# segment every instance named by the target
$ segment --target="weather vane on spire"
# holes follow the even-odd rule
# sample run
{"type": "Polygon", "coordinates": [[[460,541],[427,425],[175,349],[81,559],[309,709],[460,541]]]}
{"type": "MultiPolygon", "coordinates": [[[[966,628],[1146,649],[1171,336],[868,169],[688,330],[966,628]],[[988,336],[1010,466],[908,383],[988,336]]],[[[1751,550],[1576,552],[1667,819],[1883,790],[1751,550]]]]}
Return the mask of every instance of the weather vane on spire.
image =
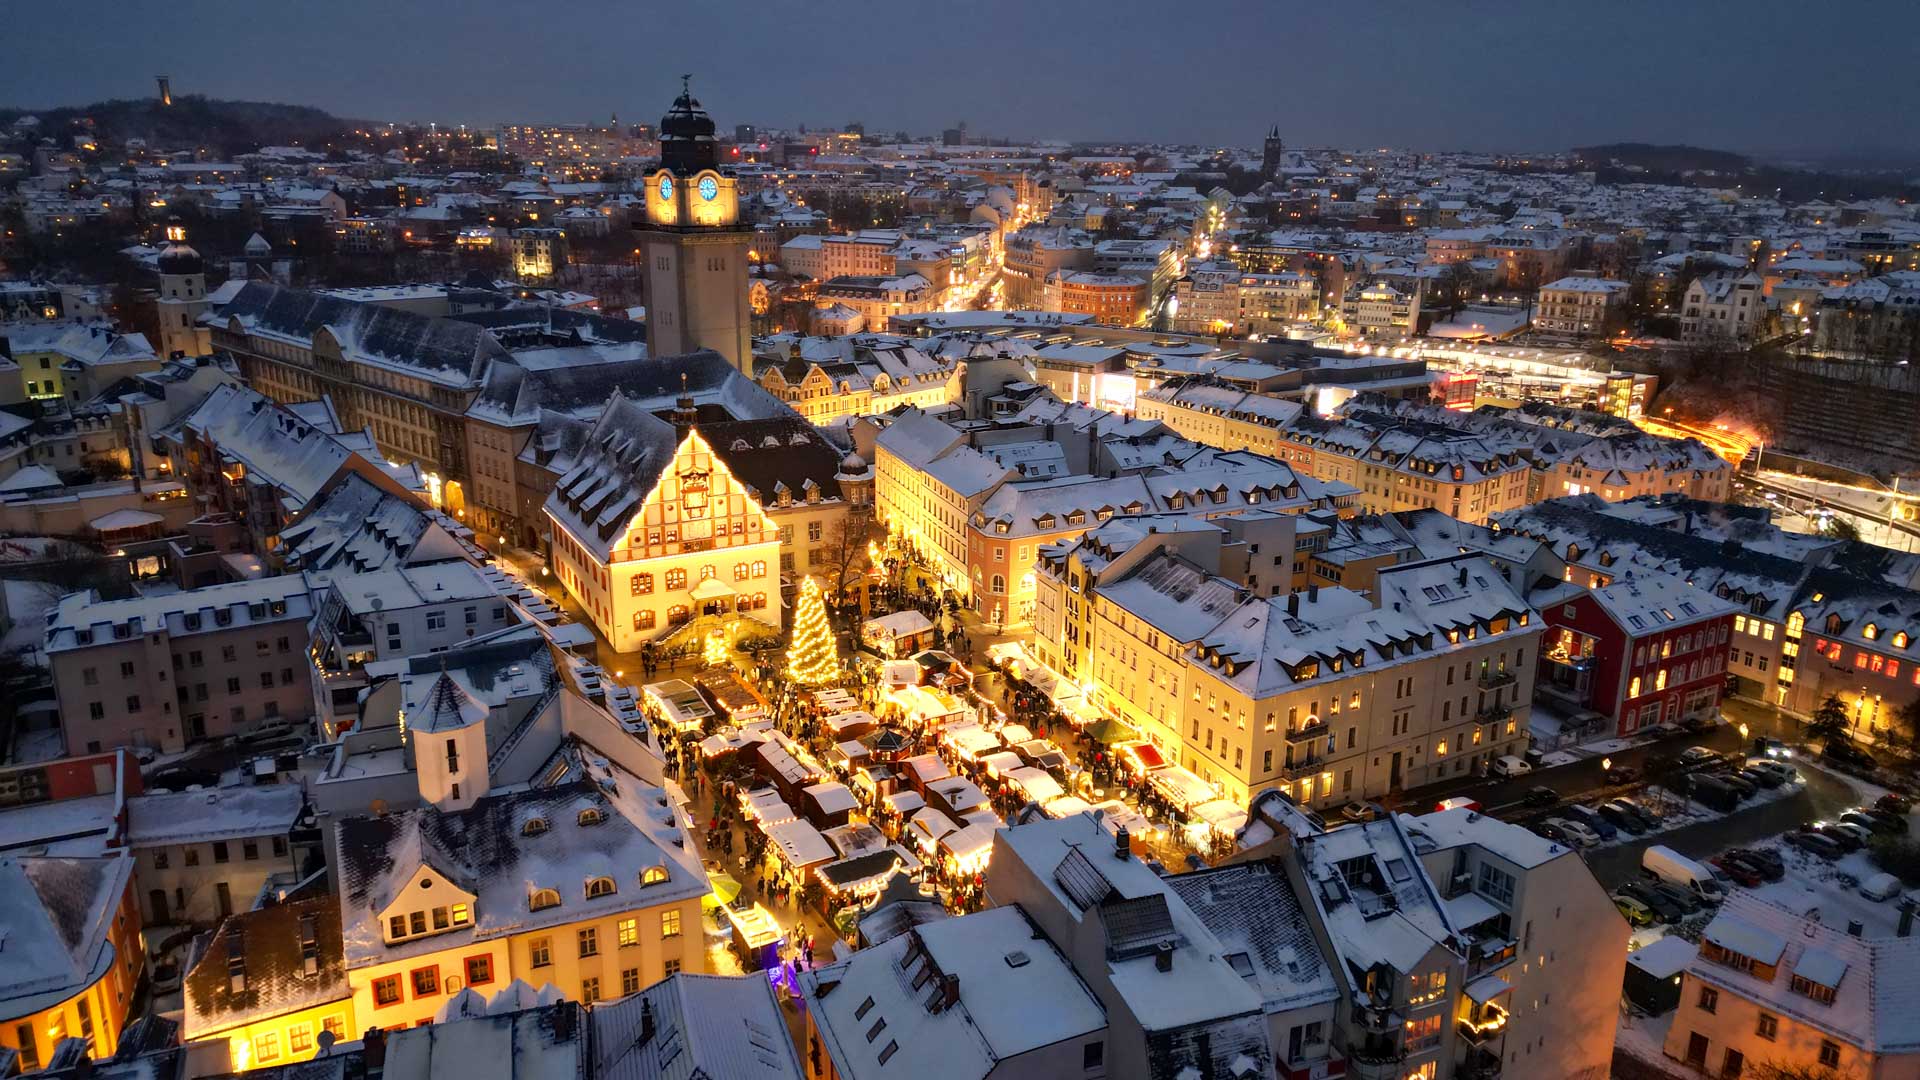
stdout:
{"type": "Polygon", "coordinates": [[[683,83],[683,94],[690,96],[690,86],[691,74],[682,74],[681,76],[683,83]]]}

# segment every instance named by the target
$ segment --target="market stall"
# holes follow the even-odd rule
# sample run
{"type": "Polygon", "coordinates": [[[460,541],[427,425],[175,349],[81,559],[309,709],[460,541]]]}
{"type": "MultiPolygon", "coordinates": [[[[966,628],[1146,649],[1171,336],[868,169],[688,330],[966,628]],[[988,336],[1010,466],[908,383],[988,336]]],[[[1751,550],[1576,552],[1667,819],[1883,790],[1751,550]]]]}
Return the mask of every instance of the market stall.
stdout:
{"type": "Polygon", "coordinates": [[[673,679],[649,684],[643,687],[643,698],[650,714],[678,733],[686,734],[700,731],[707,722],[718,715],[698,689],[683,680],[673,679]]]}
{"type": "Polygon", "coordinates": [[[763,828],[793,820],[798,816],[777,789],[769,787],[740,793],[739,798],[744,818],[758,824],[763,828]]]}
{"type": "Polygon", "coordinates": [[[982,824],[971,824],[964,828],[948,834],[939,841],[940,852],[950,871],[961,874],[972,874],[981,872],[986,868],[991,856],[994,830],[982,824]]]}
{"type": "Polygon", "coordinates": [[[1188,812],[1198,805],[1217,799],[1217,793],[1213,786],[1186,769],[1176,766],[1151,770],[1146,775],[1147,782],[1181,812],[1188,812]]]}
{"type": "Polygon", "coordinates": [[[845,825],[860,806],[852,791],[844,784],[834,781],[828,781],[806,787],[802,792],[806,815],[818,828],[827,829],[845,825]]]}
{"type": "Polygon", "coordinates": [[[1007,774],[1007,781],[1020,791],[1027,801],[1044,804],[1065,794],[1064,790],[1056,780],[1044,771],[1030,766],[1023,766],[1007,774]]]}
{"type": "Polygon", "coordinates": [[[1224,799],[1213,799],[1191,807],[1190,814],[1195,820],[1195,825],[1212,831],[1217,834],[1232,836],[1249,820],[1246,808],[1232,801],[1224,799]]]}
{"type": "Polygon", "coordinates": [[[948,816],[931,807],[925,807],[910,815],[905,832],[910,839],[922,852],[930,854],[937,853],[939,840],[960,828],[948,816]]]}
{"type": "Polygon", "coordinates": [[[960,698],[939,689],[915,685],[910,685],[886,692],[884,700],[898,709],[901,717],[906,722],[920,728],[930,728],[971,719],[972,709],[960,698]]]}
{"type": "Polygon", "coordinates": [[[1026,763],[1019,754],[1005,750],[984,754],[979,760],[989,778],[1002,781],[1013,770],[1026,767],[1026,763]]]}
{"type": "Polygon", "coordinates": [[[973,761],[1000,749],[1002,745],[998,736],[975,723],[961,723],[946,726],[939,730],[939,741],[963,760],[973,761]]]}
{"type": "Polygon", "coordinates": [[[770,712],[766,700],[730,667],[716,666],[705,669],[694,678],[717,705],[720,712],[732,722],[739,723],[767,716],[770,712]]]}
{"type": "Polygon", "coordinates": [[[836,742],[857,739],[880,727],[880,721],[871,712],[855,709],[832,714],[823,719],[822,724],[829,738],[836,742]]]}
{"type": "Polygon", "coordinates": [[[799,874],[836,858],[837,854],[819,830],[805,820],[796,819],[770,826],[765,831],[772,849],[786,868],[799,874]]]}
{"type": "Polygon", "coordinates": [[[723,906],[735,945],[740,949],[746,969],[752,971],[771,969],[781,963],[780,954],[785,935],[778,922],[769,910],[757,903],[747,907],[723,906]]]}
{"type": "Polygon", "coordinates": [[[862,645],[890,659],[907,657],[932,645],[935,637],[935,627],[932,621],[916,609],[906,609],[869,619],[862,623],[860,634],[862,645]]]}
{"type": "Polygon", "coordinates": [[[922,863],[903,847],[891,846],[825,864],[815,869],[815,876],[824,884],[829,901],[864,900],[878,894],[898,870],[911,874],[919,870],[922,863]]]}

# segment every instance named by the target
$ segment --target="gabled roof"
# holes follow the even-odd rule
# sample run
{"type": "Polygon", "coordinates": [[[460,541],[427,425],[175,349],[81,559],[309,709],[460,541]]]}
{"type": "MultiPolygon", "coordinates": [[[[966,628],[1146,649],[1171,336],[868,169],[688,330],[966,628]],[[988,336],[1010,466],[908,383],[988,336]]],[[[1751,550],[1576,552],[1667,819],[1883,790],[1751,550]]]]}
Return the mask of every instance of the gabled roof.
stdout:
{"type": "Polygon", "coordinates": [[[339,904],[333,896],[326,895],[290,903],[266,906],[227,917],[207,939],[183,982],[187,1040],[202,1038],[233,1027],[352,997],[343,953],[339,904]]]}
{"type": "Polygon", "coordinates": [[[735,976],[682,973],[669,977],[616,1002],[596,1006],[591,1013],[595,1054],[593,1074],[598,1080],[801,1080],[804,1072],[768,979],[757,973],[735,976]]]}
{"type": "Polygon", "coordinates": [[[71,858],[12,856],[0,857],[0,940],[4,941],[6,963],[0,963],[0,1012],[10,1016],[31,1015],[65,1001],[101,977],[112,963],[114,947],[108,935],[132,872],[132,857],[124,854],[97,858],[71,858]]]}

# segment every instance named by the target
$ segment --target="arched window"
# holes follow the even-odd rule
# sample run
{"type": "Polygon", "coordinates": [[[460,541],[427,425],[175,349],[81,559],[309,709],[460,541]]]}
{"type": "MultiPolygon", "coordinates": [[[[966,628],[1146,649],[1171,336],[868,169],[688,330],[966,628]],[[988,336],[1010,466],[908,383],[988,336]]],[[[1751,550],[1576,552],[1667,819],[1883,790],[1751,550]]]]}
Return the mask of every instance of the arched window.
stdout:
{"type": "Polygon", "coordinates": [[[543,888],[532,891],[529,902],[529,908],[532,912],[558,906],[561,902],[559,891],[549,888],[543,888]]]}
{"type": "Polygon", "coordinates": [[[711,564],[707,564],[700,567],[699,574],[699,580],[704,581],[717,577],[717,568],[711,564]]]}
{"type": "Polygon", "coordinates": [[[665,867],[656,865],[646,868],[641,875],[641,882],[643,886],[647,886],[665,883],[669,876],[665,867]]]}
{"type": "Polygon", "coordinates": [[[665,572],[665,588],[670,591],[684,589],[686,585],[686,569],[671,569],[665,572]]]}
{"type": "Polygon", "coordinates": [[[584,826],[590,826],[602,824],[606,819],[605,813],[595,806],[581,809],[577,816],[577,824],[584,826]]]}
{"type": "Polygon", "coordinates": [[[1909,637],[1905,631],[1897,631],[1892,638],[1892,643],[1893,647],[1901,649],[1907,648],[1909,641],[1909,637]]]}
{"type": "Polygon", "coordinates": [[[1005,591],[1005,580],[1003,575],[995,574],[991,578],[991,584],[990,591],[996,594],[1003,594],[1005,591]]]}
{"type": "Polygon", "coordinates": [[[684,605],[674,605],[668,609],[667,618],[669,626],[676,626],[687,622],[690,617],[690,609],[684,605]]]}
{"type": "Polygon", "coordinates": [[[589,879],[586,883],[585,893],[587,900],[612,895],[617,891],[614,881],[608,877],[597,877],[589,879]]]}
{"type": "Polygon", "coordinates": [[[749,577],[750,571],[750,567],[748,563],[737,563],[734,567],[734,581],[746,581],[749,577]]]}
{"type": "Polygon", "coordinates": [[[633,618],[634,630],[647,630],[655,627],[657,619],[656,612],[649,610],[635,611],[633,618]]]}
{"type": "Polygon", "coordinates": [[[1868,640],[1873,640],[1877,638],[1878,634],[1878,629],[1877,624],[1870,622],[1863,627],[1861,632],[1863,637],[1868,640]]]}
{"type": "Polygon", "coordinates": [[[767,570],[767,565],[765,561],[761,560],[757,560],[752,563],[752,569],[751,576],[755,578],[760,578],[766,576],[767,570]]]}
{"type": "Polygon", "coordinates": [[[637,573],[631,580],[631,594],[637,596],[651,594],[654,586],[653,573],[637,573]]]}
{"type": "Polygon", "coordinates": [[[536,836],[549,831],[550,826],[546,819],[539,817],[534,817],[529,819],[523,824],[522,831],[523,836],[536,836]]]}

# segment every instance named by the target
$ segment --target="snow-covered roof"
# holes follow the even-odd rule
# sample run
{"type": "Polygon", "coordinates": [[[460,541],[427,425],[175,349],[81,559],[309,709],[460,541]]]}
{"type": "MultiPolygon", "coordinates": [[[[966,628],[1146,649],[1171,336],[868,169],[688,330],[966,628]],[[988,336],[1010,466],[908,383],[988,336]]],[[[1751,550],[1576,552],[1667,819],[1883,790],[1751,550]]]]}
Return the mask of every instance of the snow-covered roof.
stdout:
{"type": "Polygon", "coordinates": [[[275,836],[285,837],[298,819],[305,803],[304,793],[297,784],[239,786],[177,793],[159,792],[138,795],[128,799],[128,840],[136,848],[275,836]]]}
{"type": "Polygon", "coordinates": [[[758,973],[734,976],[681,972],[615,1002],[599,1004],[592,1011],[594,1066],[589,1074],[602,1080],[800,1080],[804,1074],[769,980],[758,973]]]}
{"type": "Polygon", "coordinates": [[[802,976],[803,994],[836,1075],[849,1079],[910,1076],[934,1080],[985,1080],[1002,1061],[1053,1045],[1100,1035],[1107,1026],[1105,1011],[1062,954],[1036,929],[1019,906],[1001,906],[958,918],[923,923],[899,935],[802,976]]]}

